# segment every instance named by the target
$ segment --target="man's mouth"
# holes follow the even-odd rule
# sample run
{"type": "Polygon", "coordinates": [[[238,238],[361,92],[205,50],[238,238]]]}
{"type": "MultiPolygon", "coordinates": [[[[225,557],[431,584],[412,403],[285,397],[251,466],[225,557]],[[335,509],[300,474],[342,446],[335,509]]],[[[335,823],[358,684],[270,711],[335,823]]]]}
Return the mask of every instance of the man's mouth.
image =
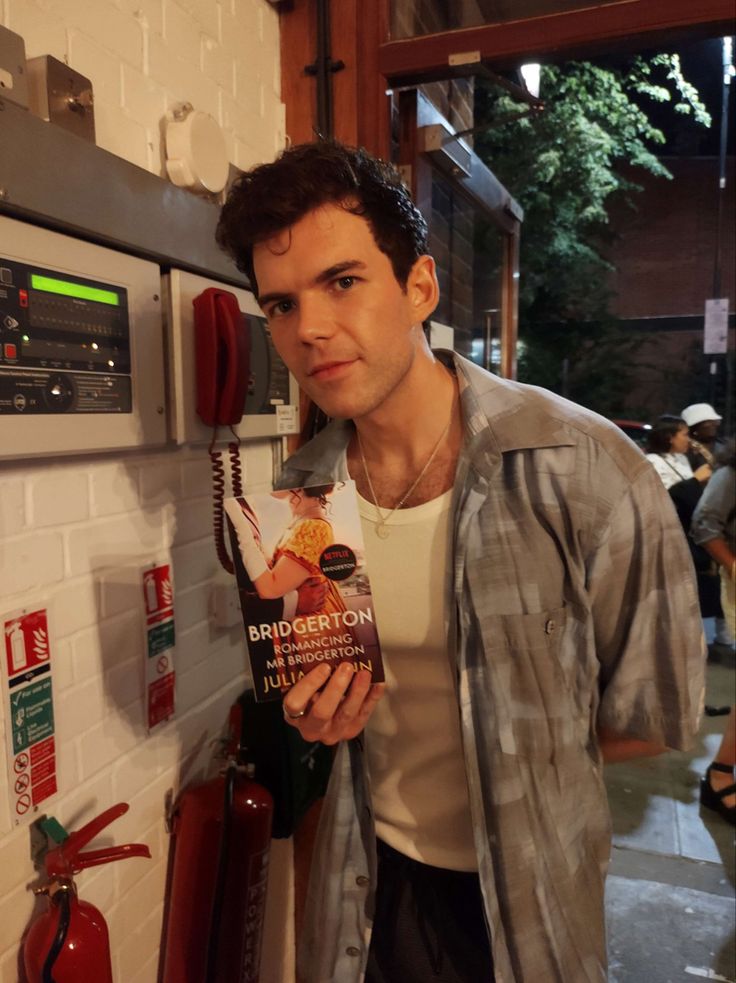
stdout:
{"type": "Polygon", "coordinates": [[[320,363],[309,370],[307,377],[320,381],[332,378],[339,375],[353,364],[355,360],[332,361],[327,361],[320,363]]]}

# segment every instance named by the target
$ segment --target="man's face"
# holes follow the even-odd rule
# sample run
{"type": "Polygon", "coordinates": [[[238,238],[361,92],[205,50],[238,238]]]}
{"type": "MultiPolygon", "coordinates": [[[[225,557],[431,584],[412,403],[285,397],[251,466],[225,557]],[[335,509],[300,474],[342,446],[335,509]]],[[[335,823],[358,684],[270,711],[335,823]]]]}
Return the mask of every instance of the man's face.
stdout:
{"type": "Polygon", "coordinates": [[[719,425],[719,421],[715,420],[707,420],[701,422],[694,427],[692,432],[696,440],[711,441],[716,435],[719,425]]]}
{"type": "Polygon", "coordinates": [[[437,299],[434,265],[430,257],[417,259],[404,291],[396,279],[389,258],[378,249],[367,221],[337,205],[326,205],[312,211],[292,227],[253,248],[253,263],[259,290],[259,302],[267,318],[275,348],[306,393],[331,417],[356,418],[373,412],[395,393],[411,370],[418,347],[424,344],[421,323],[434,309],[437,299]]]}

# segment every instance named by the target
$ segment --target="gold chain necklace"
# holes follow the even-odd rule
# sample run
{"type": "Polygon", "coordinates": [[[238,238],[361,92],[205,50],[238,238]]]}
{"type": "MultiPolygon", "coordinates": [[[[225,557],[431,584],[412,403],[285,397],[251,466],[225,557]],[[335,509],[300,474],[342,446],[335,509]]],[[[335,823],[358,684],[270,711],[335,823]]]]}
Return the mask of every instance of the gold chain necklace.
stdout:
{"type": "Polygon", "coordinates": [[[386,527],[396,511],[402,507],[417,487],[429,468],[448,433],[452,422],[453,416],[452,411],[449,420],[432,451],[424,466],[415,480],[411,484],[394,507],[384,516],[377,502],[377,498],[369,472],[359,432],[356,428],[356,432],[361,460],[378,519],[374,527],[375,534],[382,539],[386,539],[390,533],[386,527]]]}

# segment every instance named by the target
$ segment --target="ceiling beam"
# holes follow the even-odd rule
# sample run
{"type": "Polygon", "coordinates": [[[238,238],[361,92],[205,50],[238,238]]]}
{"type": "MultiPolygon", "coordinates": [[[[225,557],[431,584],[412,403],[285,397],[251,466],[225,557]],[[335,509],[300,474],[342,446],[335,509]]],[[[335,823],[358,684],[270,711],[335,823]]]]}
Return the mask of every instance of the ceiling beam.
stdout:
{"type": "Polygon", "coordinates": [[[733,0],[621,0],[621,2],[527,19],[461,29],[409,39],[386,42],[379,47],[378,67],[390,86],[410,85],[448,77],[463,70],[461,66],[450,67],[460,54],[502,68],[514,66],[525,60],[555,61],[573,57],[589,56],[593,52],[625,47],[632,51],[669,43],[675,38],[717,36],[735,33],[733,0]]]}

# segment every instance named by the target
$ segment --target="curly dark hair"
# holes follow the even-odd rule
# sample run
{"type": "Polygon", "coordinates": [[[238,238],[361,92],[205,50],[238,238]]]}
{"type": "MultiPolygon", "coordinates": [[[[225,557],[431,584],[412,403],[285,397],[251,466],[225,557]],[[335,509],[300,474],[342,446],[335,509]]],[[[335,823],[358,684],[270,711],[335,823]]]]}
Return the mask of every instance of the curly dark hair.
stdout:
{"type": "Polygon", "coordinates": [[[672,439],[682,428],[687,429],[687,423],[681,418],[675,415],[665,414],[658,418],[647,435],[647,449],[648,453],[665,454],[670,451],[672,439]]]}
{"type": "Polygon", "coordinates": [[[335,141],[319,141],[286,149],[273,163],[262,164],[242,174],[233,184],[222,209],[216,233],[217,242],[234,260],[238,268],[247,276],[257,296],[258,287],[253,268],[253,246],[294,225],[309,212],[324,204],[339,204],[352,214],[363,216],[368,222],[377,246],[390,260],[396,278],[403,289],[414,262],[428,250],[428,232],[425,220],[413,202],[393,165],[372,156],[365,150],[347,146],[335,141]]]}

